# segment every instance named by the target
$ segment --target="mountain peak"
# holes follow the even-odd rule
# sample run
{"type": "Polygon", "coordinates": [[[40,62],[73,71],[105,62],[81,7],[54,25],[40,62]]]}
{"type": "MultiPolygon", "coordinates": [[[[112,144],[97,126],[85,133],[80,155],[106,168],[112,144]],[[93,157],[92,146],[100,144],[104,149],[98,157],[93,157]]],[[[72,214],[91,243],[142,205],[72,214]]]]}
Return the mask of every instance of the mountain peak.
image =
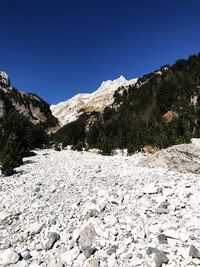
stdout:
{"type": "Polygon", "coordinates": [[[127,87],[127,86],[135,83],[138,79],[127,80],[122,74],[118,79],[112,80],[103,81],[99,88],[91,94],[79,94],[66,101],[60,103],[56,105],[52,105],[51,108],[53,115],[58,118],[62,126],[68,123],[76,120],[83,112],[83,110],[86,112],[99,111],[103,110],[107,106],[111,105],[113,102],[113,95],[116,90],[121,87],[127,87]]]}

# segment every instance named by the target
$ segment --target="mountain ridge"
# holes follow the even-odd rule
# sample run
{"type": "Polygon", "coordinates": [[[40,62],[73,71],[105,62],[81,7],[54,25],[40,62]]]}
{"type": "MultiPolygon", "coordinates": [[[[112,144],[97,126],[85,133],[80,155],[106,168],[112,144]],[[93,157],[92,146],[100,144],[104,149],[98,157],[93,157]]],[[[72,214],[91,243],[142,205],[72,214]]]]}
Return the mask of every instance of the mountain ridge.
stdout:
{"type": "Polygon", "coordinates": [[[55,105],[50,106],[52,113],[59,121],[62,127],[67,124],[74,121],[80,117],[84,112],[99,112],[103,110],[107,106],[111,105],[113,101],[113,96],[116,90],[117,90],[121,87],[127,87],[136,83],[137,79],[126,80],[126,78],[121,75],[120,77],[114,80],[108,80],[102,82],[99,88],[92,93],[80,93],[74,96],[66,101],[63,101],[55,105]]]}
{"type": "Polygon", "coordinates": [[[0,118],[9,113],[15,111],[19,113],[25,117],[34,124],[43,123],[50,123],[54,127],[57,123],[57,119],[52,115],[49,104],[41,98],[35,94],[22,91],[10,86],[10,80],[8,76],[5,72],[0,71],[0,118]]]}

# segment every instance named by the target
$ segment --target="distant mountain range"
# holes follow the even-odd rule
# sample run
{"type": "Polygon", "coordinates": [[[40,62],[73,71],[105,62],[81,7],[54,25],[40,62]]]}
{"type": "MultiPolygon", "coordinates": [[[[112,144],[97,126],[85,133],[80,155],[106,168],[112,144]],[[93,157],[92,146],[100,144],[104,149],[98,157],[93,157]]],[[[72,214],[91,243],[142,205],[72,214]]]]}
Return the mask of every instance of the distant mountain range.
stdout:
{"type": "Polygon", "coordinates": [[[102,112],[105,107],[109,106],[113,103],[114,99],[113,95],[114,95],[115,91],[121,88],[126,88],[131,85],[134,85],[137,81],[137,79],[127,80],[122,76],[117,79],[104,81],[101,85],[97,90],[90,94],[78,94],[66,101],[51,106],[51,110],[53,115],[59,120],[61,126],[63,126],[78,119],[81,115],[85,113],[98,112],[102,112]]]}

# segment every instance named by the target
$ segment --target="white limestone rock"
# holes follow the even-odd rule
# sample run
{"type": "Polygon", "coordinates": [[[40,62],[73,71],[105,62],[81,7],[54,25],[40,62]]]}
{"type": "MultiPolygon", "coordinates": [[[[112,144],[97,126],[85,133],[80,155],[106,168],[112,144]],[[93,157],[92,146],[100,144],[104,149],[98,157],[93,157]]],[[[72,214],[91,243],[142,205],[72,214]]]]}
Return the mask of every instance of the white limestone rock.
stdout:
{"type": "Polygon", "coordinates": [[[7,265],[5,266],[12,264],[14,264],[18,262],[20,258],[19,254],[13,249],[11,248],[9,248],[5,250],[0,253],[0,264],[3,265],[7,265]]]}

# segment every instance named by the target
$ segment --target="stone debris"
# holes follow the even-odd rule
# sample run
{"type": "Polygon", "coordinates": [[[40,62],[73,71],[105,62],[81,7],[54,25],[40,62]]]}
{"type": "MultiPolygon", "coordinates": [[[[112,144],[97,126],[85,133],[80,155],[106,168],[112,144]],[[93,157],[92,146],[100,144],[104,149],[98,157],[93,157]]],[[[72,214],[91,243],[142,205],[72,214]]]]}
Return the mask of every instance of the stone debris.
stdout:
{"type": "Polygon", "coordinates": [[[50,149],[34,151],[38,154],[31,159],[32,163],[21,165],[13,176],[0,178],[0,267],[69,267],[147,267],[165,267],[200,266],[200,193],[200,182],[199,175],[194,173],[173,171],[162,168],[150,168],[138,166],[138,163],[151,157],[143,153],[139,153],[131,156],[124,156],[120,154],[110,157],[84,152],[76,152],[68,150],[57,152],[50,149]]]}

